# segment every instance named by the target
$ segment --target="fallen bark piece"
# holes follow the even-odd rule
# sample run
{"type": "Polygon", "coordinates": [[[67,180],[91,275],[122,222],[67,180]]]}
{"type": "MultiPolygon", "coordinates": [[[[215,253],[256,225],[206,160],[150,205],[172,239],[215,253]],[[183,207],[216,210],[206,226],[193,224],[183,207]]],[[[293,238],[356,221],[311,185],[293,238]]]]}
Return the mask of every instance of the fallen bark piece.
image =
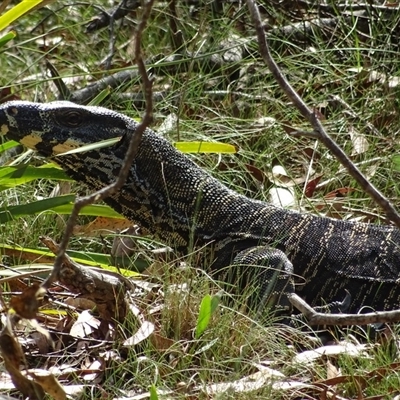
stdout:
{"type": "MultiPolygon", "coordinates": [[[[71,291],[79,294],[79,297],[91,300],[96,304],[97,310],[102,318],[109,321],[112,320],[123,321],[127,315],[128,309],[125,299],[126,291],[133,287],[128,279],[119,274],[108,271],[101,272],[92,268],[81,265],[72,260],[69,256],[65,255],[63,263],[57,280],[71,291]]],[[[41,240],[51,251],[57,254],[58,246],[53,240],[47,237],[42,237],[41,240]]]]}

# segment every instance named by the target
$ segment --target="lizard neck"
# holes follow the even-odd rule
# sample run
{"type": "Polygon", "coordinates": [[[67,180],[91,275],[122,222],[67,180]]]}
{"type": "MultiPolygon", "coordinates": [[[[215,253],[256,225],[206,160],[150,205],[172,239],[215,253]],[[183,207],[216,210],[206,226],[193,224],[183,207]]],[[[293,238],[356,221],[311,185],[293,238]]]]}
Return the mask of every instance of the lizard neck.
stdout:
{"type": "MultiPolygon", "coordinates": [[[[173,243],[178,247],[187,247],[196,243],[205,243],[219,238],[219,233],[226,237],[227,229],[233,231],[241,226],[243,221],[251,217],[250,211],[254,212],[254,204],[263,209],[266,204],[250,200],[226,187],[178,151],[163,138],[148,129],[144,135],[126,182],[122,189],[104,200],[113,208],[129,219],[137,223],[147,232],[168,243],[173,243]]],[[[127,134],[118,145],[102,149],[100,158],[97,150],[90,151],[80,154],[72,154],[58,157],[54,161],[59,162],[68,175],[74,179],[86,183],[90,188],[97,190],[113,182],[119,173],[130,138],[127,134]]]]}

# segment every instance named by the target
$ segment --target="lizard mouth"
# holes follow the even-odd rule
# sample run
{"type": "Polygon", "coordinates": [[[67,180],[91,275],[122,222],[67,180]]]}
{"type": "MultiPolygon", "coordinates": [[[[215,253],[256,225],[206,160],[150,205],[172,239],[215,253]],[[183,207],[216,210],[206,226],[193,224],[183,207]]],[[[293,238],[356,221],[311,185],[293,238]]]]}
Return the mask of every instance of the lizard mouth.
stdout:
{"type": "Polygon", "coordinates": [[[0,105],[0,135],[19,142],[28,148],[37,151],[41,156],[51,157],[65,154],[83,152],[94,150],[98,152],[100,148],[117,145],[125,134],[128,126],[136,127],[130,119],[116,118],[114,114],[106,109],[91,107],[84,108],[69,102],[34,103],[20,100],[5,103],[0,105]]]}
{"type": "Polygon", "coordinates": [[[25,114],[16,107],[20,104],[23,105],[25,104],[28,105],[28,103],[20,101],[15,102],[11,101],[0,105],[0,135],[5,136],[11,139],[19,141],[23,138],[27,137],[27,147],[30,147],[40,141],[40,132],[29,131],[24,133],[20,126],[21,124],[17,122],[17,119],[25,122],[29,119],[29,115],[25,114]]]}
{"type": "Polygon", "coordinates": [[[28,148],[34,150],[45,150],[44,153],[45,155],[49,155],[48,148],[44,149],[49,146],[47,146],[43,143],[42,132],[38,131],[31,130],[27,132],[21,129],[15,118],[18,113],[12,104],[8,106],[9,102],[1,106],[0,106],[0,135],[5,137],[8,139],[17,141],[28,148]]]}
{"type": "Polygon", "coordinates": [[[34,120],[35,115],[40,114],[40,111],[29,102],[18,101],[14,102],[10,102],[0,105],[0,136],[4,136],[8,139],[17,141],[28,148],[34,150],[47,157],[64,153],[78,148],[82,145],[69,137],[62,142],[55,139],[51,133],[51,129],[47,131],[35,129],[31,124],[30,121],[34,120]]]}
{"type": "Polygon", "coordinates": [[[15,139],[11,137],[12,133],[12,130],[10,126],[7,110],[7,107],[6,107],[8,103],[5,103],[5,105],[0,106],[0,136],[7,136],[13,139],[15,139]]]}

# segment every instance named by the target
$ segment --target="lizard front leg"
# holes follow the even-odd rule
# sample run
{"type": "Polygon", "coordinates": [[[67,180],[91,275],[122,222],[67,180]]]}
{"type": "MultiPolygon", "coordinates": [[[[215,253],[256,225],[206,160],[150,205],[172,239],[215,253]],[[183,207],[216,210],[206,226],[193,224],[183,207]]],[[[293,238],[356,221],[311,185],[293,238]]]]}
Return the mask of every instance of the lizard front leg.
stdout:
{"type": "Polygon", "coordinates": [[[293,269],[293,265],[282,251],[269,246],[252,245],[246,241],[236,240],[232,240],[222,246],[217,246],[216,259],[212,267],[214,273],[217,279],[223,281],[228,292],[232,293],[246,294],[247,305],[259,315],[272,311],[276,315],[290,315],[291,311],[291,305],[288,299],[288,294],[294,292],[293,269]]]}

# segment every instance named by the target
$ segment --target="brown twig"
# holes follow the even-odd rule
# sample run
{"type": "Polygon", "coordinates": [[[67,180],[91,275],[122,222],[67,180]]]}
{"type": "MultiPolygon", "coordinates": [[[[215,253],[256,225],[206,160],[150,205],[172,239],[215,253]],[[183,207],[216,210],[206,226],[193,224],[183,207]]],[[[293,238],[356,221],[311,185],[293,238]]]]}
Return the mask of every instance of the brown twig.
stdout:
{"type": "Polygon", "coordinates": [[[0,13],[2,14],[10,3],[12,1],[10,0],[4,0],[0,5],[0,13]]]}
{"type": "MultiPolygon", "coordinates": [[[[221,68],[227,69],[231,65],[233,69],[242,58],[242,54],[245,46],[241,43],[229,43],[226,47],[221,49],[218,53],[206,54],[191,52],[185,50],[181,53],[173,54],[169,56],[158,55],[150,59],[145,62],[151,74],[160,75],[170,75],[177,72],[181,73],[189,71],[194,72],[198,71],[203,73],[218,74],[220,77],[221,68]],[[225,57],[225,54],[231,51],[235,47],[240,48],[240,57],[234,59],[225,57]]],[[[80,104],[86,104],[107,87],[116,88],[128,83],[132,86],[132,81],[140,80],[140,72],[136,69],[131,68],[125,70],[119,71],[103,78],[83,88],[71,93],[70,101],[80,104]]]]}
{"type": "Polygon", "coordinates": [[[314,111],[309,108],[298,94],[293,88],[285,77],[272,56],[269,48],[258,8],[254,0],[246,0],[255,28],[261,55],[264,61],[281,88],[294,105],[309,122],[313,129],[313,133],[332,153],[347,170],[351,176],[355,179],[366,193],[386,212],[388,219],[392,221],[400,228],[400,216],[389,200],[382,195],[378,189],[374,187],[362,173],[354,164],[346,154],[327,133],[314,111]]]}
{"type": "MultiPolygon", "coordinates": [[[[111,67],[112,58],[114,57],[115,51],[116,36],[115,33],[115,26],[116,18],[114,17],[121,15],[121,19],[131,11],[127,6],[128,0],[122,0],[113,13],[109,14],[109,20],[108,24],[109,30],[109,53],[104,62],[105,70],[109,70],[111,67]]],[[[103,15],[108,15],[107,13],[103,15]]]]}
{"type": "Polygon", "coordinates": [[[63,99],[69,99],[71,96],[71,92],[66,85],[63,80],[56,68],[49,60],[46,60],[46,66],[50,73],[53,79],[53,81],[59,92],[59,98],[63,99]]]}
{"type": "Polygon", "coordinates": [[[140,6],[141,2],[137,0],[125,0],[127,1],[122,0],[119,5],[108,12],[103,11],[97,16],[92,19],[86,27],[86,32],[88,33],[93,32],[109,25],[111,20],[115,21],[119,19],[123,18],[127,15],[132,11],[140,6]]]}
{"type": "Polygon", "coordinates": [[[76,199],[73,209],[69,218],[61,241],[60,246],[51,275],[46,280],[42,285],[43,288],[49,288],[52,283],[58,279],[63,261],[65,257],[67,247],[79,214],[80,210],[85,206],[101,200],[109,196],[119,190],[125,182],[138,149],[143,133],[152,120],[152,84],[147,74],[141,51],[141,42],[142,34],[147,23],[154,1],[150,0],[144,5],[142,18],[137,28],[135,46],[135,59],[138,66],[139,73],[141,74],[146,101],[146,110],[141,122],[132,133],[132,138],[125,156],[119,175],[113,183],[90,195],[76,199]]]}
{"type": "Polygon", "coordinates": [[[317,312],[300,297],[296,294],[289,294],[289,300],[306,318],[309,325],[313,326],[332,325],[339,326],[360,325],[364,325],[376,323],[392,323],[400,321],[400,310],[386,311],[373,312],[362,314],[330,314],[317,312]]]}
{"type": "MultiPolygon", "coordinates": [[[[131,282],[120,274],[92,267],[87,267],[80,264],[71,259],[67,254],[63,255],[62,267],[57,277],[58,282],[60,283],[73,293],[78,293],[80,298],[84,298],[94,303],[101,317],[108,321],[114,320],[123,321],[129,312],[125,300],[126,291],[131,290],[135,288],[131,282]]],[[[55,254],[59,254],[59,246],[49,237],[42,236],[40,240],[45,245],[55,254]]]]}
{"type": "Polygon", "coordinates": [[[171,40],[171,45],[174,50],[174,51],[181,50],[182,52],[184,40],[183,39],[182,30],[181,32],[178,28],[178,24],[179,18],[177,14],[176,5],[176,0],[170,0],[168,4],[169,12],[169,24],[171,40]]]}

